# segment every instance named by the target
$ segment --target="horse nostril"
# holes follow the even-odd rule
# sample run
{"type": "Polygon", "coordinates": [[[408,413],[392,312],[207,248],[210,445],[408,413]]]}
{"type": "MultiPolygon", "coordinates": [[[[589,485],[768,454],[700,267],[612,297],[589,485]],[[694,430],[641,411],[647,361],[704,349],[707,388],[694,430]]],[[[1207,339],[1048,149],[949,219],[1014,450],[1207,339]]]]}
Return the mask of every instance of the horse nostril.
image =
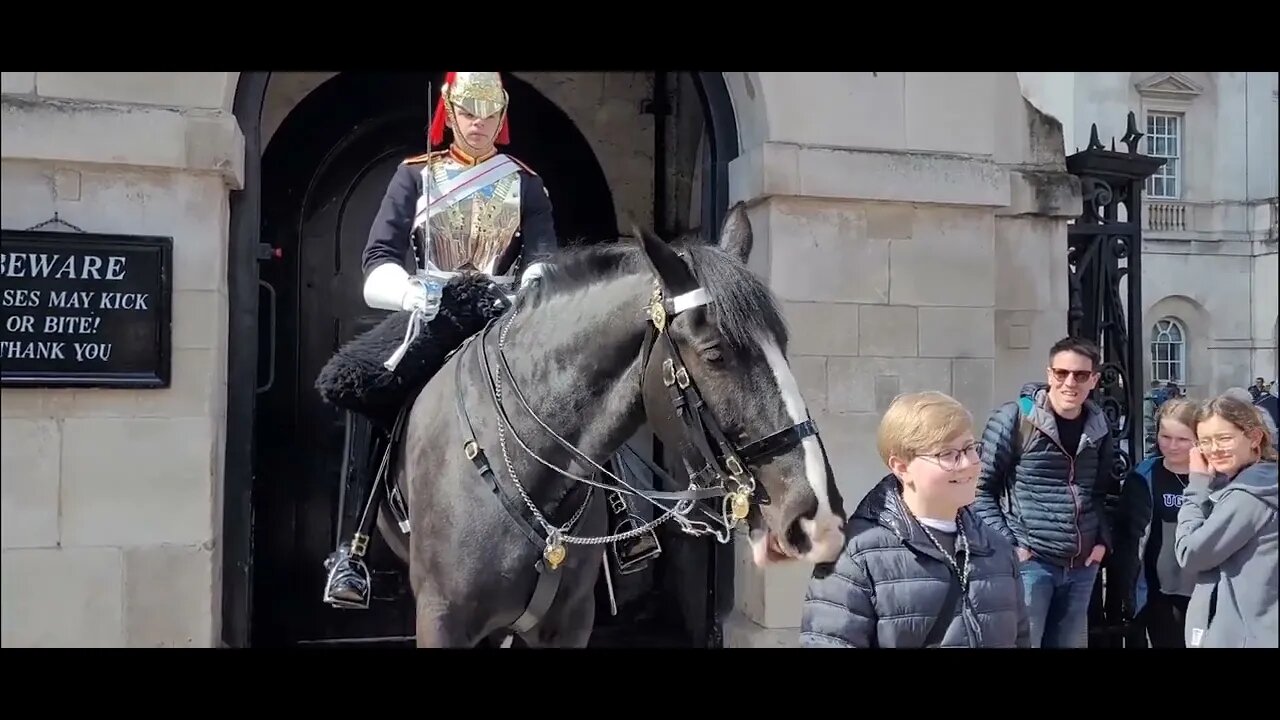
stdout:
{"type": "Polygon", "coordinates": [[[786,526],[785,537],[786,544],[799,555],[805,555],[813,548],[814,538],[809,535],[815,531],[816,526],[814,522],[819,510],[819,503],[816,495],[811,492],[803,492],[794,494],[788,498],[784,510],[784,518],[791,518],[786,526]]]}
{"type": "Polygon", "coordinates": [[[802,525],[803,515],[794,519],[788,526],[786,532],[786,542],[798,553],[802,555],[808,553],[811,548],[811,540],[802,525]]]}

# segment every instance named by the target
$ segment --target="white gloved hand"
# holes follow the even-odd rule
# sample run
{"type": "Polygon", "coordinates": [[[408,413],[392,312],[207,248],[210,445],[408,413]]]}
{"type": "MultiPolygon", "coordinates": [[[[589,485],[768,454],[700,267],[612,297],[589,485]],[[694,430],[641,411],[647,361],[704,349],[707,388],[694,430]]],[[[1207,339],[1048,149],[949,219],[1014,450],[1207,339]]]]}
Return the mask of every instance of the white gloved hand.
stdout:
{"type": "Polygon", "coordinates": [[[540,261],[529,266],[522,274],[520,284],[520,288],[522,289],[531,283],[535,279],[541,275],[546,265],[540,261]]]}
{"type": "Polygon", "coordinates": [[[388,310],[430,310],[430,304],[427,292],[421,282],[414,281],[402,267],[394,263],[385,263],[375,268],[369,275],[364,285],[363,293],[366,303],[373,308],[388,310]]]}
{"type": "Polygon", "coordinates": [[[424,287],[421,283],[411,281],[403,296],[401,307],[404,311],[426,310],[428,305],[427,293],[424,287]]]}

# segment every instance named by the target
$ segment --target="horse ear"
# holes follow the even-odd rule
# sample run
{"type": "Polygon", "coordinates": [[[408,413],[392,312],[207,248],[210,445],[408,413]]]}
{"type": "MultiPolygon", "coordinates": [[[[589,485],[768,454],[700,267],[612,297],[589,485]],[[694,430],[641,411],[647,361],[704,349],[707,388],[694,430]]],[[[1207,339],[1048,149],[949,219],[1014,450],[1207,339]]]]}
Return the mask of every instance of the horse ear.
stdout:
{"type": "Polygon", "coordinates": [[[748,261],[753,245],[753,233],[749,218],[745,209],[745,203],[740,201],[731,208],[723,224],[720,236],[720,248],[736,256],[743,264],[748,261]]]}
{"type": "Polygon", "coordinates": [[[633,232],[640,240],[645,255],[654,271],[660,279],[663,286],[669,294],[676,295],[696,289],[697,282],[689,268],[670,245],[651,231],[643,229],[633,222],[632,226],[633,232]]]}

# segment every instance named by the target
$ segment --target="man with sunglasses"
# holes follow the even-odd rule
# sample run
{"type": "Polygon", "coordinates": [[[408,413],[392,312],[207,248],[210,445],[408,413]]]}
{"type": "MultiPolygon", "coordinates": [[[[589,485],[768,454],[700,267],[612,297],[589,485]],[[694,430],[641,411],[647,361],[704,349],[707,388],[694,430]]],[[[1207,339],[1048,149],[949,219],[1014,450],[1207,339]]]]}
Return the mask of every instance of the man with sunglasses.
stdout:
{"type": "Polygon", "coordinates": [[[1105,513],[1105,494],[1112,481],[1113,440],[1105,414],[1088,396],[1098,382],[1101,357],[1098,347],[1088,339],[1069,337],[1058,341],[1050,350],[1046,381],[1025,384],[1017,400],[1003,404],[991,415],[982,437],[982,466],[974,508],[982,519],[1004,535],[1016,549],[1031,623],[1031,640],[1034,647],[1087,647],[1088,609],[1099,566],[1111,543],[1111,529],[1105,513]]]}

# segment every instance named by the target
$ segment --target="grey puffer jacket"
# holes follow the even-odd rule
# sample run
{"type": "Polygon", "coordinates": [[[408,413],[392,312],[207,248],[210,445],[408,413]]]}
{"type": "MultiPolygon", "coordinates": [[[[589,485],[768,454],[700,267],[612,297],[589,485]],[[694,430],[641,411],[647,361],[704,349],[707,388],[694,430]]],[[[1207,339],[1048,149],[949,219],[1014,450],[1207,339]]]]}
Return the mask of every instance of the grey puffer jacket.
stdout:
{"type": "Polygon", "coordinates": [[[958,580],[952,568],[902,502],[898,478],[889,474],[863,499],[846,526],[846,546],[833,564],[816,568],[804,599],[800,638],[801,647],[884,648],[957,647],[1029,647],[1029,625],[1019,568],[1012,546],[967,508],[959,515],[972,555],[968,595],[960,597],[958,580]]]}
{"type": "Polygon", "coordinates": [[[1004,404],[990,417],[982,436],[982,469],[974,510],[1014,546],[1028,549],[1039,559],[1062,566],[1081,567],[1097,543],[1112,550],[1111,523],[1105,511],[1105,496],[1113,484],[1118,492],[1120,483],[1113,481],[1114,443],[1103,411],[1095,402],[1087,401],[1083,409],[1087,415],[1078,448],[1062,448],[1052,408],[1048,407],[1048,386],[1044,383],[1027,383],[1021,390],[1019,401],[1004,404]]]}

